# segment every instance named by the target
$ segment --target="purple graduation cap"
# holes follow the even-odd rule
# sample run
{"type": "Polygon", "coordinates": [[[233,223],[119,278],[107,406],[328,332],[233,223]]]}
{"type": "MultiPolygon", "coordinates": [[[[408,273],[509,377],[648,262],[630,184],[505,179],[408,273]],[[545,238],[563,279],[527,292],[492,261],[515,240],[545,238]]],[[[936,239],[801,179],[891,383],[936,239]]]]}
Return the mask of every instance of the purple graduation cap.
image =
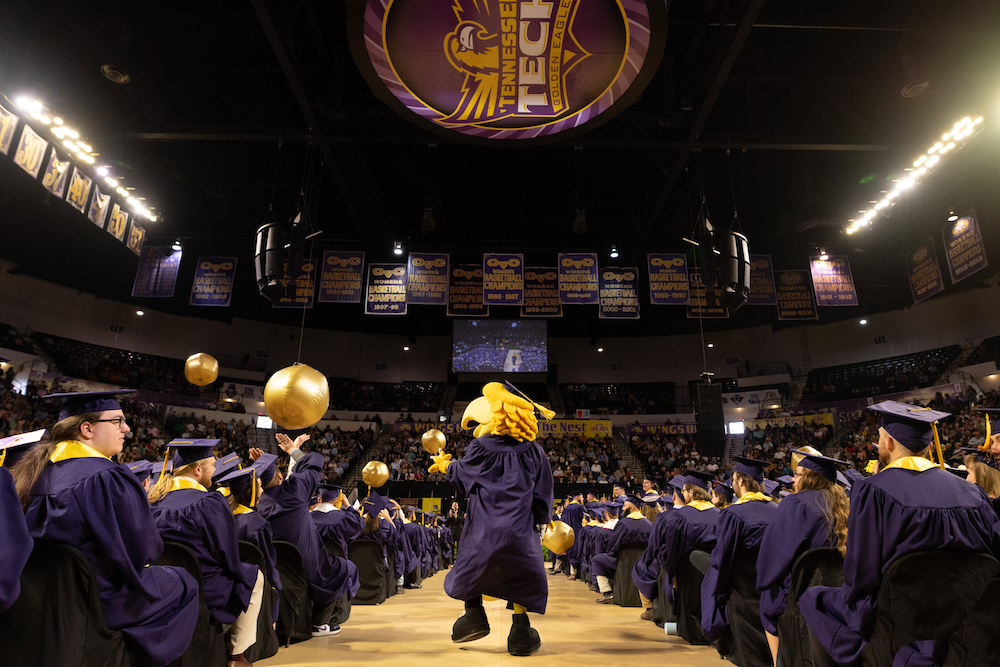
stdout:
{"type": "Polygon", "coordinates": [[[669,483],[668,486],[673,489],[675,494],[679,494],[683,490],[683,486],[688,483],[689,483],[687,477],[683,474],[679,474],[672,478],[669,483]]]}
{"type": "Polygon", "coordinates": [[[609,513],[612,518],[618,518],[624,503],[618,502],[608,502],[603,504],[603,510],[609,513]]]}
{"type": "Polygon", "coordinates": [[[318,487],[321,497],[325,499],[336,499],[343,491],[341,486],[328,483],[320,483],[318,487]]]}
{"type": "Polygon", "coordinates": [[[220,439],[175,439],[167,444],[168,454],[171,449],[175,452],[174,464],[177,468],[209,458],[214,458],[214,449],[220,443],[220,439]]]}
{"type": "Polygon", "coordinates": [[[362,504],[365,511],[371,516],[377,516],[382,510],[387,508],[386,499],[380,495],[376,491],[372,491],[362,504]]]}
{"type": "Polygon", "coordinates": [[[238,495],[244,492],[255,479],[256,470],[252,466],[246,468],[232,471],[218,479],[216,483],[221,487],[228,487],[233,495],[238,495]]]}
{"type": "Polygon", "coordinates": [[[730,482],[724,480],[720,481],[713,481],[713,488],[717,495],[724,498],[727,503],[733,503],[734,491],[730,482]]]}
{"type": "Polygon", "coordinates": [[[710,483],[716,478],[714,474],[689,469],[685,471],[686,483],[689,484],[700,487],[706,491],[710,491],[710,483]]]}
{"type": "Polygon", "coordinates": [[[26,453],[49,435],[47,429],[40,429],[31,432],[15,435],[0,439],[0,466],[4,466],[11,467],[26,453]]]}
{"type": "Polygon", "coordinates": [[[794,484],[794,477],[790,475],[785,475],[777,478],[777,480],[787,487],[792,487],[794,484]]]}
{"type": "Polygon", "coordinates": [[[742,456],[734,456],[733,460],[735,464],[735,472],[743,473],[749,476],[759,483],[762,483],[764,479],[764,471],[771,463],[742,456]]]}
{"type": "Polygon", "coordinates": [[[276,464],[278,457],[274,454],[263,454],[250,466],[255,469],[257,476],[261,481],[262,485],[266,486],[270,483],[274,476],[276,471],[276,464]]]}
{"type": "Polygon", "coordinates": [[[136,476],[137,480],[141,483],[150,477],[154,464],[147,460],[137,460],[139,461],[130,462],[124,465],[136,476]]]}
{"type": "Polygon", "coordinates": [[[764,490],[767,495],[774,496],[781,490],[782,486],[779,482],[768,479],[764,479],[762,483],[764,490]]]}
{"type": "MultiPolygon", "coordinates": [[[[983,451],[982,449],[975,447],[964,447],[959,449],[960,451],[974,453],[978,461],[996,470],[1000,471],[1000,464],[994,456],[987,451],[983,451]]],[[[966,470],[966,476],[968,474],[966,470]]]]}
{"type": "Polygon", "coordinates": [[[221,457],[216,461],[215,472],[213,476],[213,483],[217,484],[221,478],[229,473],[242,467],[242,461],[238,453],[232,452],[221,457]]]}
{"type": "Polygon", "coordinates": [[[909,450],[915,452],[923,451],[933,440],[934,423],[951,415],[951,413],[942,412],[895,401],[885,401],[868,407],[868,409],[881,413],[882,417],[881,427],[895,440],[909,450]]]}
{"type": "Polygon", "coordinates": [[[120,404],[115,397],[121,395],[135,393],[136,389],[120,389],[109,391],[81,392],[73,392],[49,394],[44,397],[45,400],[60,398],[66,399],[60,410],[57,421],[61,421],[67,418],[88,413],[96,413],[122,409],[120,404]]]}
{"type": "Polygon", "coordinates": [[[805,468],[819,473],[832,482],[838,482],[837,474],[840,466],[847,467],[851,465],[849,462],[825,456],[812,454],[798,450],[796,450],[792,453],[802,454],[803,458],[799,465],[805,468]]]}

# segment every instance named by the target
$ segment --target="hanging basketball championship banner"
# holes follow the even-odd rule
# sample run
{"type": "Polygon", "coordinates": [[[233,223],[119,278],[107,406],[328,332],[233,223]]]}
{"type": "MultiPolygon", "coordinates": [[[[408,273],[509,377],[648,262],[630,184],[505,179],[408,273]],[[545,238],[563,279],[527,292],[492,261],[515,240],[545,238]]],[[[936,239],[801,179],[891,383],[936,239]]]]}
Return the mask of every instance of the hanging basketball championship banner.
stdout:
{"type": "Polygon", "coordinates": [[[286,290],[290,288],[290,294],[286,292],[286,296],[274,301],[273,308],[312,308],[314,300],[316,268],[317,261],[309,258],[296,261],[290,265],[286,262],[285,268],[288,278],[282,281],[282,285],[286,287],[286,290]]]}
{"type": "Polygon", "coordinates": [[[56,197],[62,199],[68,179],[71,163],[68,159],[64,161],[59,159],[58,151],[53,149],[50,154],[49,160],[43,175],[42,182],[43,187],[56,197]]]}
{"type": "Polygon", "coordinates": [[[402,264],[369,264],[367,278],[367,290],[365,305],[365,313],[377,315],[405,315],[407,311],[407,290],[406,265],[402,264]]]}
{"type": "Polygon", "coordinates": [[[596,253],[559,253],[558,258],[559,289],[560,301],[564,304],[598,304],[600,300],[599,268],[596,253]]]}
{"type": "Polygon", "coordinates": [[[40,137],[31,127],[25,124],[21,134],[21,138],[13,159],[14,163],[23,169],[34,178],[36,178],[42,166],[45,153],[48,147],[48,142],[40,137]]]}
{"type": "Polygon", "coordinates": [[[811,286],[811,281],[808,271],[800,270],[777,271],[775,278],[778,318],[780,320],[818,320],[818,314],[811,286]]]}
{"type": "Polygon", "coordinates": [[[776,305],[775,284],[770,255],[751,255],[750,292],[747,302],[748,305],[776,305]]]}
{"type": "Polygon", "coordinates": [[[660,62],[667,30],[666,4],[660,0],[575,0],[518,2],[491,0],[451,0],[442,3],[423,0],[360,0],[349,5],[348,32],[354,58],[375,94],[406,118],[436,132],[483,143],[510,140],[537,142],[579,134],[602,124],[638,99],[660,62]]]}
{"type": "Polygon", "coordinates": [[[459,265],[451,267],[449,274],[449,298],[447,310],[447,316],[458,316],[489,317],[489,306],[484,304],[483,289],[483,267],[476,265],[459,265]]]}
{"type": "Polygon", "coordinates": [[[128,248],[137,255],[141,255],[141,250],[144,244],[146,233],[145,229],[133,218],[130,223],[129,230],[125,243],[128,248]]]}
{"type": "Polygon", "coordinates": [[[817,306],[858,306],[858,299],[850,268],[848,257],[844,256],[830,256],[824,261],[818,256],[810,256],[810,270],[817,306]]]}
{"type": "Polygon", "coordinates": [[[19,118],[15,113],[9,111],[0,104],[0,153],[7,156],[11,146],[18,122],[19,118]]]}
{"type": "Polygon", "coordinates": [[[449,255],[445,253],[411,253],[408,258],[407,275],[407,303],[412,304],[435,305],[447,305],[448,299],[449,255]]]}
{"type": "Polygon", "coordinates": [[[362,300],[364,273],[364,251],[326,251],[323,255],[320,279],[318,301],[322,303],[358,303],[362,300]]]}
{"type": "Polygon", "coordinates": [[[88,176],[74,166],[69,188],[66,193],[65,198],[67,202],[81,213],[85,213],[86,204],[94,181],[88,176]]]}
{"type": "Polygon", "coordinates": [[[522,254],[502,253],[485,253],[483,257],[483,303],[487,305],[523,305],[524,279],[524,263],[522,254]]]}
{"type": "Polygon", "coordinates": [[[192,285],[192,289],[189,302],[190,306],[226,307],[230,306],[238,257],[216,257],[199,257],[192,285]]]}
{"type": "Polygon", "coordinates": [[[647,254],[647,266],[649,274],[650,305],[687,305],[690,297],[686,255],[682,254],[663,253],[647,254]]]}
{"type": "Polygon", "coordinates": [[[689,285],[690,297],[687,312],[688,319],[723,319],[729,317],[728,308],[721,303],[721,290],[715,288],[710,295],[701,279],[701,272],[693,268],[689,272],[689,285]]]}
{"type": "Polygon", "coordinates": [[[111,195],[102,193],[99,184],[95,183],[93,187],[94,193],[87,216],[89,220],[103,230],[104,225],[110,206],[111,195]]]}
{"type": "Polygon", "coordinates": [[[914,303],[918,303],[942,291],[944,287],[939,265],[932,238],[928,238],[925,242],[904,256],[910,285],[914,303]]]}
{"type": "Polygon", "coordinates": [[[970,210],[955,222],[943,228],[942,233],[950,276],[953,284],[958,282],[987,266],[987,259],[983,242],[974,209],[970,210]]]}
{"type": "Polygon", "coordinates": [[[132,297],[157,298],[169,298],[173,297],[176,284],[176,280],[182,256],[181,252],[172,251],[169,246],[146,246],[141,252],[135,280],[132,292],[132,297]]]}
{"type": "Polygon", "coordinates": [[[636,319],[640,318],[638,291],[638,267],[619,268],[605,267],[600,271],[600,292],[599,319],[636,319]]]}
{"type": "Polygon", "coordinates": [[[521,317],[562,317],[563,313],[559,295],[558,282],[558,274],[555,267],[547,268],[535,268],[526,268],[525,279],[524,302],[521,308],[521,317]]]}

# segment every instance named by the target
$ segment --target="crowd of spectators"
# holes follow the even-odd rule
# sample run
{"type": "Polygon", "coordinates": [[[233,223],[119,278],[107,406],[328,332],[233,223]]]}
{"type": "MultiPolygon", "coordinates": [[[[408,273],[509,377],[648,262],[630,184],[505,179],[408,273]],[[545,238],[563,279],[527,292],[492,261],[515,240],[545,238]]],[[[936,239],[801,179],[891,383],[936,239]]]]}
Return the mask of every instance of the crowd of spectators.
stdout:
{"type": "Polygon", "coordinates": [[[550,435],[541,441],[553,471],[555,483],[597,484],[616,483],[635,483],[634,476],[626,461],[616,452],[610,439],[585,438],[577,435],[565,435],[561,437],[550,435]]]}
{"type": "Polygon", "coordinates": [[[561,385],[560,389],[568,414],[574,414],[579,409],[589,409],[592,416],[602,416],[624,414],[673,414],[675,410],[675,387],[672,382],[656,383],[584,384],[582,383],[561,385]]]}
{"type": "Polygon", "coordinates": [[[418,382],[378,383],[360,382],[353,379],[329,378],[331,396],[330,407],[336,410],[354,410],[372,412],[385,411],[418,412],[436,412],[439,408],[444,389],[444,382],[418,382]]]}
{"type": "Polygon", "coordinates": [[[811,372],[805,391],[808,398],[805,402],[819,402],[897,393],[923,387],[933,386],[960,351],[959,345],[906,355],[836,367],[816,369],[811,372]]]}

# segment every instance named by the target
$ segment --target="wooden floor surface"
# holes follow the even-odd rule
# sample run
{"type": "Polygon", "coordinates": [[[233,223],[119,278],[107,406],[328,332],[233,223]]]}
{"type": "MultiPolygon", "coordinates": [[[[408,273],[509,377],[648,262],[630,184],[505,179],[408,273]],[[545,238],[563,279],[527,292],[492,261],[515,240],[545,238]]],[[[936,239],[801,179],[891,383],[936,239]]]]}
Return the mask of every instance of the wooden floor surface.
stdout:
{"type": "Polygon", "coordinates": [[[595,604],[596,595],[580,582],[571,582],[563,575],[551,576],[547,612],[544,616],[530,614],[531,625],[539,631],[542,643],[539,652],[529,658],[509,656],[506,644],[512,616],[501,600],[485,603],[492,631],[489,636],[474,642],[455,644],[450,641],[451,626],[464,609],[461,603],[448,597],[443,591],[444,571],[424,581],[422,589],[406,591],[377,606],[354,606],[349,621],[343,624],[341,633],[332,637],[316,638],[281,649],[275,657],[254,663],[261,667],[293,666],[316,667],[334,664],[362,664],[429,665],[433,667],[452,667],[499,666],[529,663],[538,667],[545,665],[567,667],[632,664],[701,667],[727,665],[712,647],[692,647],[677,636],[668,636],[651,622],[639,620],[641,609],[595,604]]]}

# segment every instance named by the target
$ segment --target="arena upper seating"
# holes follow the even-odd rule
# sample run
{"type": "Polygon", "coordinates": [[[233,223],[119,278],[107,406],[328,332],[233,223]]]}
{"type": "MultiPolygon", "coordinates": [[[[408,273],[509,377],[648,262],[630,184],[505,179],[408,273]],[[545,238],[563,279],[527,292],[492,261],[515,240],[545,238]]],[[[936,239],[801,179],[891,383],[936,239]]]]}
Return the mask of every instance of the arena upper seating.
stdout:
{"type": "Polygon", "coordinates": [[[673,414],[675,410],[675,382],[648,382],[646,383],[587,384],[561,384],[559,388],[565,404],[567,414],[574,414],[577,409],[589,409],[594,414],[673,414]]]}
{"type": "Polygon", "coordinates": [[[967,366],[996,360],[1000,359],[1000,336],[993,336],[982,341],[975,349],[966,361],[967,366]]]}
{"type": "Polygon", "coordinates": [[[940,376],[961,353],[959,344],[920,352],[845,365],[814,369],[809,374],[803,402],[827,401],[898,392],[915,388],[935,385],[940,376]]]}

